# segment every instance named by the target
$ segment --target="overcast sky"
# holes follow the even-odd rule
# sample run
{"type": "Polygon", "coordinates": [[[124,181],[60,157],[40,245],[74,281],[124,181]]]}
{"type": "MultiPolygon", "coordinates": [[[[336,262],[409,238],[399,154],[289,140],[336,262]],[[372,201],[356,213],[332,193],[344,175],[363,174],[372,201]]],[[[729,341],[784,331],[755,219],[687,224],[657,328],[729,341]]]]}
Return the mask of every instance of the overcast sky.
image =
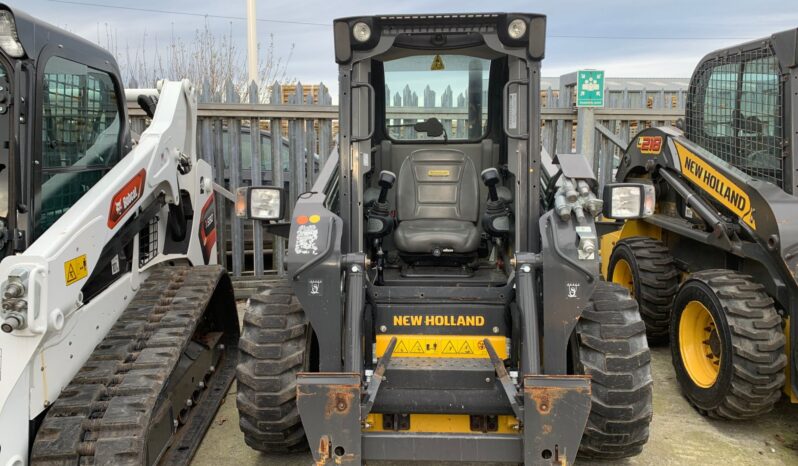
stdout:
{"type": "MultiPolygon", "coordinates": [[[[544,76],[556,76],[582,68],[604,69],[609,77],[689,77],[696,62],[707,52],[728,45],[768,35],[773,32],[798,26],[798,0],[680,0],[660,1],[572,0],[526,1],[482,0],[435,1],[401,0],[307,0],[279,1],[257,0],[257,11],[258,21],[258,34],[260,43],[268,43],[269,34],[273,34],[278,51],[288,51],[293,43],[295,47],[288,68],[288,75],[305,83],[325,82],[335,88],[337,70],[333,59],[332,20],[337,17],[378,14],[501,11],[526,11],[546,14],[548,18],[548,34],[543,71],[544,76]],[[292,24],[291,21],[317,24],[292,24]]],[[[207,20],[203,17],[180,14],[176,12],[206,15],[209,26],[220,33],[232,31],[241,51],[246,49],[246,25],[244,20],[217,18],[210,15],[241,17],[245,15],[245,0],[77,0],[73,2],[50,0],[11,0],[7,2],[36,16],[97,42],[99,32],[111,28],[117,35],[120,49],[140,43],[144,32],[166,44],[172,32],[187,39],[207,20]],[[102,6],[163,10],[159,12],[137,11],[102,6]]]]}

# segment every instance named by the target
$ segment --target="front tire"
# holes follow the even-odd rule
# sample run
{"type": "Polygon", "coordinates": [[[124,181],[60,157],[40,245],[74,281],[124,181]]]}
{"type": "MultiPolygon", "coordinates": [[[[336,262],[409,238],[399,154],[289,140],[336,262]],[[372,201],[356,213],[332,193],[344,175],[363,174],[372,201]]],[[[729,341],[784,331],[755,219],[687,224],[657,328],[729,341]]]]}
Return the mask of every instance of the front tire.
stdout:
{"type": "Polygon", "coordinates": [[[574,369],[577,373],[591,376],[592,407],[579,450],[579,457],[598,459],[618,459],[638,455],[649,438],[649,427],[652,417],[652,379],[650,365],[650,355],[643,322],[638,311],[638,305],[625,289],[614,283],[600,282],[593,294],[590,305],[583,313],[577,324],[573,348],[574,369]]]}
{"type": "Polygon", "coordinates": [[[639,309],[646,326],[646,334],[651,344],[667,343],[673,300],[678,288],[679,275],[668,249],[662,242],[648,237],[630,237],[618,242],[613,250],[610,260],[607,280],[618,284],[629,290],[639,304],[639,309]]]}
{"type": "Polygon", "coordinates": [[[237,368],[237,406],[240,417],[240,428],[248,445],[254,449],[266,452],[293,452],[307,449],[307,443],[296,405],[296,377],[298,372],[309,370],[311,335],[303,311],[288,282],[278,281],[268,286],[248,301],[240,343],[240,359],[237,368]]]}
{"type": "Polygon", "coordinates": [[[677,378],[684,395],[701,413],[712,417],[733,420],[749,419],[771,411],[775,403],[779,400],[785,380],[784,369],[788,361],[784,352],[785,338],[782,328],[782,320],[775,309],[773,300],[765,293],[764,288],[749,276],[733,271],[720,269],[695,272],[682,286],[674,302],[674,314],[670,329],[672,356],[677,378]]]}

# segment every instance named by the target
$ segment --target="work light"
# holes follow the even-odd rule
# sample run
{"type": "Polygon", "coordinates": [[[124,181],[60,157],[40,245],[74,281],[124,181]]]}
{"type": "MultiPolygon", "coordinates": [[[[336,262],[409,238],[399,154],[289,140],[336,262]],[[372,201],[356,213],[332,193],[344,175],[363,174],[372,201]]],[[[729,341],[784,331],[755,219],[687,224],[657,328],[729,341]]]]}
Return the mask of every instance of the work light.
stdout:
{"type": "Polygon", "coordinates": [[[508,34],[511,38],[516,40],[521,38],[525,35],[527,27],[526,22],[522,19],[514,19],[509,23],[508,30],[508,34]]]}
{"type": "Polygon", "coordinates": [[[356,22],[352,29],[354,38],[359,42],[364,43],[370,39],[371,35],[371,29],[369,25],[364,22],[356,22]]]}
{"type": "Polygon", "coordinates": [[[273,187],[242,187],[237,190],[236,209],[235,208],[237,217],[259,220],[278,220],[282,219],[285,209],[285,201],[282,189],[273,187]]]}
{"type": "Polygon", "coordinates": [[[654,210],[655,196],[655,191],[653,185],[638,183],[613,183],[605,186],[603,195],[604,201],[604,216],[608,218],[617,219],[643,218],[652,215],[654,210]]]}
{"type": "Polygon", "coordinates": [[[0,47],[8,56],[15,58],[21,58],[24,54],[24,50],[21,43],[19,41],[14,20],[10,12],[6,10],[0,10],[0,47]]]}

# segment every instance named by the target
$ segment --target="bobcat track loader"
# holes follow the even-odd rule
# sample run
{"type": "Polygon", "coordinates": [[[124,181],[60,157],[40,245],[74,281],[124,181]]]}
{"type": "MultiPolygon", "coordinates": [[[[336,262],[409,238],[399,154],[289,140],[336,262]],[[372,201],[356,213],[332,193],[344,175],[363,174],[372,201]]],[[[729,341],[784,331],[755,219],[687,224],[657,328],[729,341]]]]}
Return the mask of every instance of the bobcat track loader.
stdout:
{"type": "Polygon", "coordinates": [[[141,98],[152,113],[152,123],[132,149],[124,93],[116,62],[108,52],[89,42],[33,18],[16,9],[0,4],[0,190],[3,258],[0,269],[0,466],[79,464],[129,465],[188,462],[231,382],[237,354],[238,324],[230,279],[216,261],[214,190],[210,165],[195,156],[196,92],[190,82],[162,82],[157,90],[133,92],[130,98],[141,98]]]}

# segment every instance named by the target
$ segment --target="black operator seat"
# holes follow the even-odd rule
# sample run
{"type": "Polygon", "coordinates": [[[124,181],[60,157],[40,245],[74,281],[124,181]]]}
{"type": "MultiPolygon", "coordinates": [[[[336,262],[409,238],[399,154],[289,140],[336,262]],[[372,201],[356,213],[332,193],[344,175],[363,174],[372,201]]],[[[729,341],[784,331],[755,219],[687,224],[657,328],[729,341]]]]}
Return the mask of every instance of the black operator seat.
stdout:
{"type": "Polygon", "coordinates": [[[480,240],[480,232],[476,224],[479,217],[479,177],[472,160],[461,151],[450,149],[422,149],[413,152],[402,162],[398,177],[396,198],[398,226],[394,234],[394,243],[399,251],[412,254],[469,253],[477,251],[480,240]]]}

